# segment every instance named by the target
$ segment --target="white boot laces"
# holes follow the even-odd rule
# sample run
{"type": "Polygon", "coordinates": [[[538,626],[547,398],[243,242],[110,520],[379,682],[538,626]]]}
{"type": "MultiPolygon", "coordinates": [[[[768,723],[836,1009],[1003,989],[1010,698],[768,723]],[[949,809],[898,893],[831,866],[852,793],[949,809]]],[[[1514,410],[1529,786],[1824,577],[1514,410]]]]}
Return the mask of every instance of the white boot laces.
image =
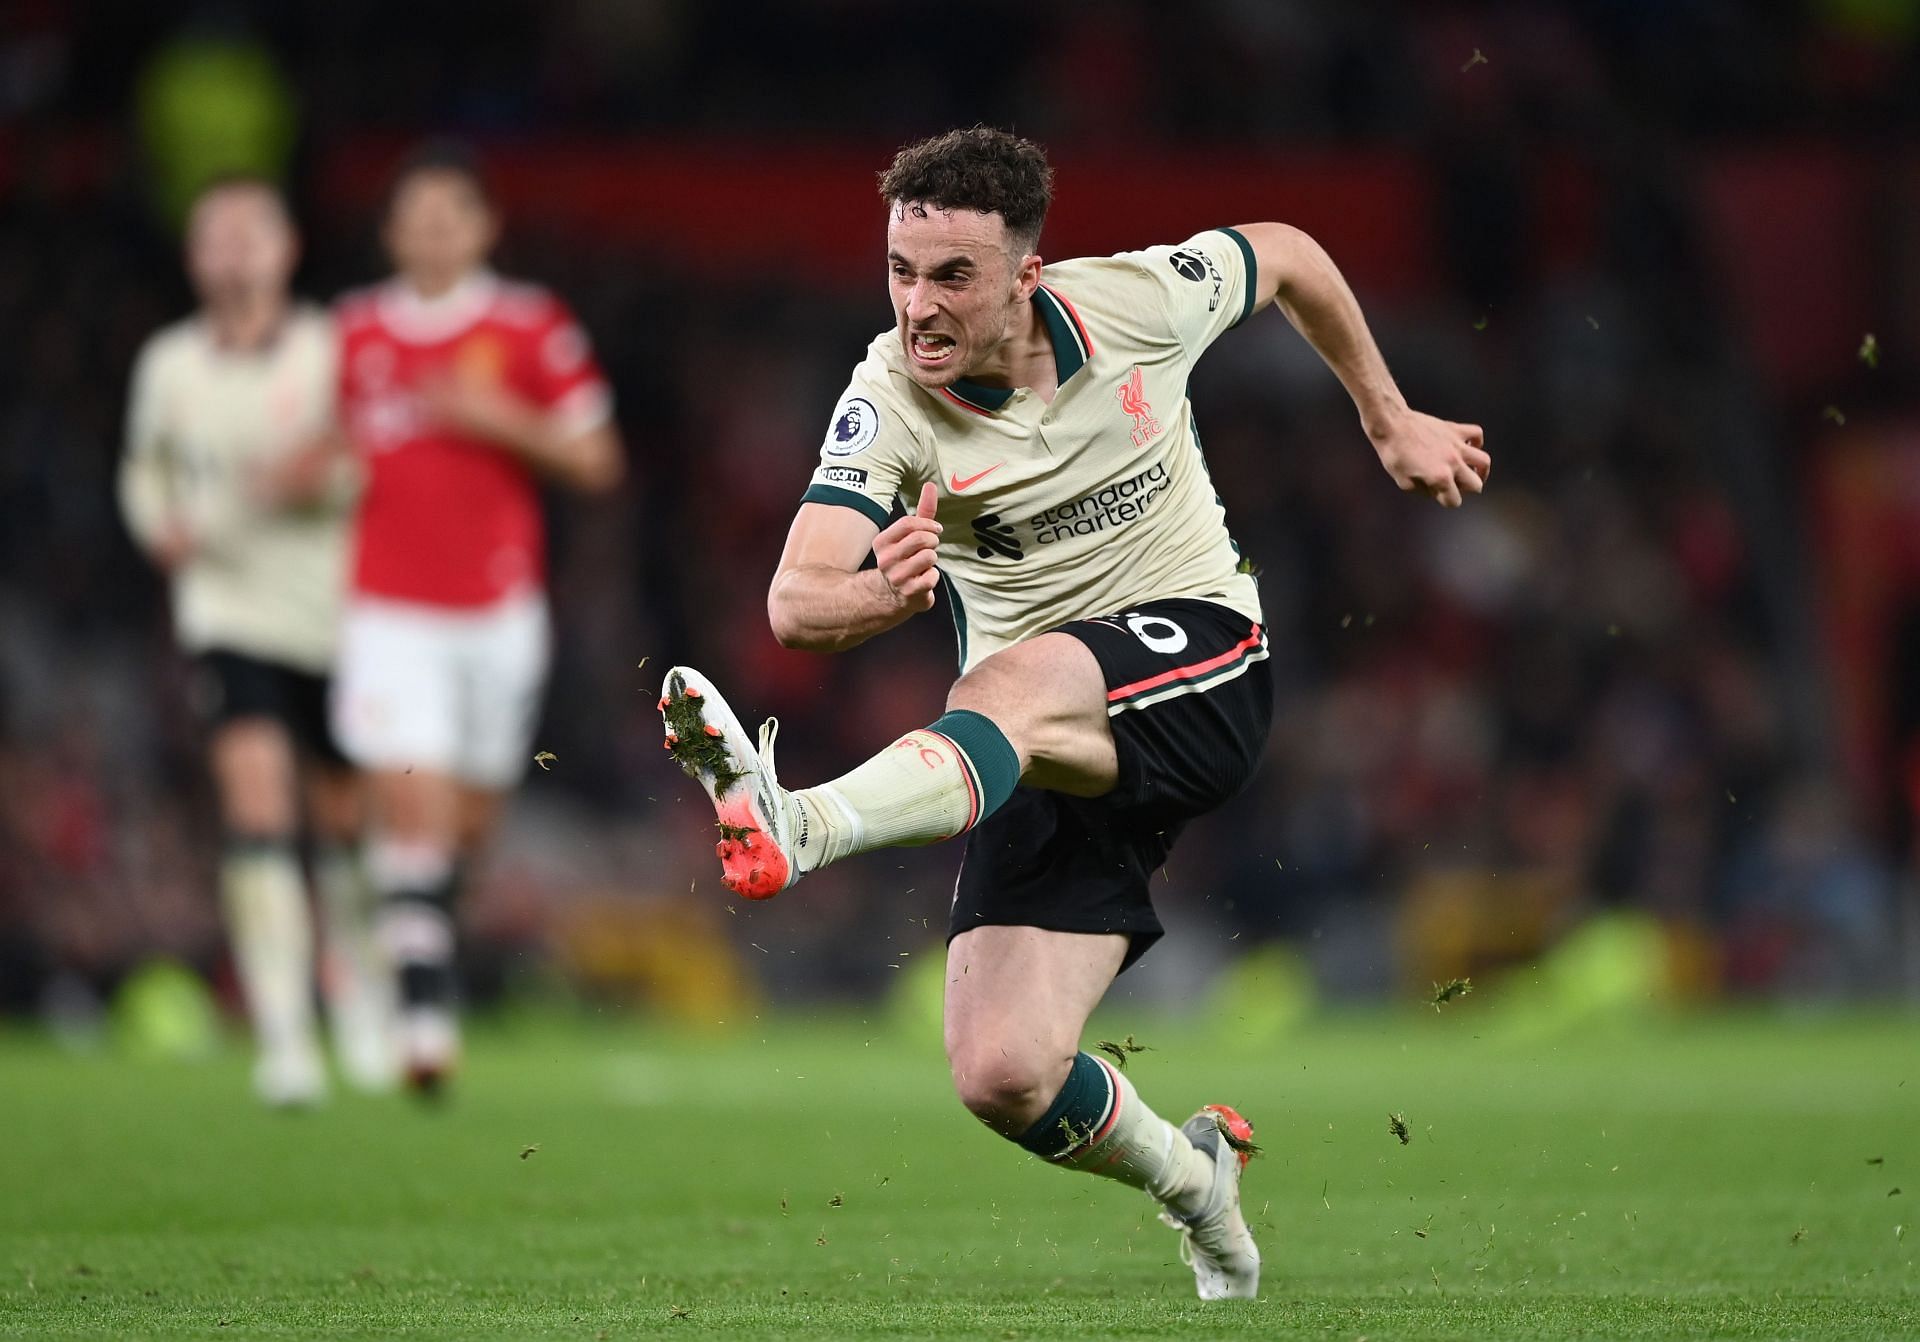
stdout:
{"type": "Polygon", "coordinates": [[[758,742],[758,750],[762,775],[771,784],[777,776],[774,763],[774,747],[778,732],[779,725],[777,717],[770,717],[759,727],[758,742]]]}

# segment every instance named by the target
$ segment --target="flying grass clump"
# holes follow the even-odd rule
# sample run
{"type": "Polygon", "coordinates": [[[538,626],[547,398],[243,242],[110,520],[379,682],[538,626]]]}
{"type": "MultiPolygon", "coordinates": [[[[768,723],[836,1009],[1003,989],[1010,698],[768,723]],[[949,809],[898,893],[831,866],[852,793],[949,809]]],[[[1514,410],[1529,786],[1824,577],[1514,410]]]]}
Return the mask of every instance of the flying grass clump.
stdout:
{"type": "Polygon", "coordinates": [[[1444,1004],[1470,993],[1472,989],[1471,979],[1466,978],[1453,978],[1443,984],[1435,983],[1430,1001],[1437,1013],[1444,1004]]]}
{"type": "Polygon", "coordinates": [[[1068,1143],[1067,1150],[1071,1151],[1087,1144],[1092,1140],[1093,1128],[1091,1124],[1075,1124],[1068,1118],[1062,1117],[1059,1122],[1059,1126],[1068,1143]]]}
{"type": "Polygon", "coordinates": [[[1389,1114],[1389,1132],[1404,1146],[1411,1143],[1411,1132],[1409,1126],[1401,1113],[1395,1112],[1389,1114]]]}
{"type": "Polygon", "coordinates": [[[1226,1117],[1216,1112],[1214,1116],[1214,1121],[1223,1141],[1232,1152],[1250,1159],[1263,1153],[1263,1148],[1252,1140],[1240,1137],[1233,1132],[1226,1117]]]}
{"type": "Polygon", "coordinates": [[[1095,1046],[1113,1058],[1117,1067],[1122,1070],[1126,1068],[1129,1055],[1150,1051],[1149,1046],[1138,1044],[1133,1035],[1129,1034],[1121,1041],[1099,1040],[1095,1046]]]}

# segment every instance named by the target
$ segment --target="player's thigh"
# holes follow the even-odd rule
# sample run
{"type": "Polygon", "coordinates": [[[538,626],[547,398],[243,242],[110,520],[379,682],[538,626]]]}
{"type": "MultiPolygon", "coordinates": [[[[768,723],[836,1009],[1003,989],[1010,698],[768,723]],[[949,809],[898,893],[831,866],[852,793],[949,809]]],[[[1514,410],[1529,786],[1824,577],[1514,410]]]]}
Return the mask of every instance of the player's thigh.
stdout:
{"type": "Polygon", "coordinates": [[[336,843],[351,843],[362,833],[366,820],[365,788],[359,774],[348,765],[331,761],[309,760],[303,775],[307,814],[311,830],[322,839],[336,843]]]}
{"type": "Polygon", "coordinates": [[[949,942],[945,994],[945,1044],[957,1078],[964,1067],[1008,1063],[1016,1073],[1039,1074],[1057,1089],[1077,1052],[1086,1020],[1118,974],[1129,945],[1126,935],[1064,932],[1025,926],[988,925],[962,932],[949,942]]]}
{"type": "Polygon", "coordinates": [[[462,786],[457,778],[444,771],[419,768],[383,768],[370,771],[366,776],[372,825],[379,838],[403,844],[421,844],[443,852],[451,851],[458,843],[462,786]]]}
{"type": "Polygon", "coordinates": [[[949,694],[948,708],[976,710],[997,724],[1020,755],[1023,784],[1074,795],[1096,797],[1109,791],[1117,780],[1117,759],[1107,712],[1107,684],[1100,664],[1084,643],[1067,633],[1050,632],[998,652],[961,677],[949,694]]]}
{"type": "Polygon", "coordinates": [[[253,837],[289,837],[297,831],[297,764],[293,741],[285,724],[266,713],[253,712],[225,719],[213,728],[209,743],[210,768],[216,784],[223,823],[231,833],[253,837]]]}
{"type": "Polygon", "coordinates": [[[396,773],[453,774],[460,756],[462,688],[458,652],[458,619],[436,611],[387,603],[355,602],[342,620],[338,658],[332,685],[331,720],[333,736],[348,759],[361,770],[374,774],[396,773]]]}
{"type": "Polygon", "coordinates": [[[531,762],[550,655],[549,619],[544,599],[530,596],[504,603],[474,623],[463,640],[460,655],[463,692],[459,716],[460,747],[453,770],[469,790],[487,793],[507,793],[522,779],[531,762]]]}
{"type": "Polygon", "coordinates": [[[458,846],[463,858],[471,859],[480,855],[490,842],[499,825],[509,795],[502,790],[462,784],[459,790],[457,821],[458,846]]]}

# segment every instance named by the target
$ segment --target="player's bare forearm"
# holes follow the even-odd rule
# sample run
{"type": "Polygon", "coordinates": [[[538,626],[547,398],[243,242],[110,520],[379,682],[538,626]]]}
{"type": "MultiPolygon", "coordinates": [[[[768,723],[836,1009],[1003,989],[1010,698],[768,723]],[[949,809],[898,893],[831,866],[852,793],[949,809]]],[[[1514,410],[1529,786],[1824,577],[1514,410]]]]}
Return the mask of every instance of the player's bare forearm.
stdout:
{"type": "Polygon", "coordinates": [[[610,422],[581,431],[566,424],[550,412],[502,388],[484,384],[450,381],[427,386],[424,394],[436,418],[512,452],[537,473],[581,493],[602,493],[617,487],[624,473],[624,459],[617,433],[610,422]]]}
{"type": "Polygon", "coordinates": [[[503,433],[490,436],[517,455],[536,472],[576,492],[594,494],[608,492],[617,487],[624,475],[624,459],[619,440],[610,423],[582,432],[570,432],[548,415],[529,406],[527,419],[516,424],[509,420],[502,424],[503,433]]]}
{"type": "Polygon", "coordinates": [[[1450,422],[1410,409],[1390,373],[1351,289],[1325,250],[1303,231],[1280,223],[1242,225],[1239,230],[1253,249],[1258,271],[1254,296],[1255,309],[1273,302],[1330,367],[1352,398],[1364,430],[1385,468],[1402,490],[1424,492],[1444,506],[1457,507],[1466,495],[1480,493],[1491,466],[1480,426],[1450,422]]]}
{"type": "Polygon", "coordinates": [[[816,652],[842,652],[902,623],[917,610],[892,590],[877,568],[850,572],[819,565],[809,565],[781,570],[769,591],[768,610],[771,629],[782,646],[816,652]]]}
{"type": "Polygon", "coordinates": [[[1257,269],[1255,309],[1274,303],[1323,358],[1349,392],[1369,435],[1407,407],[1370,333],[1356,298],[1328,254],[1307,233],[1286,224],[1264,223],[1239,227],[1254,251],[1257,269]]]}
{"type": "Polygon", "coordinates": [[[335,426],[292,451],[258,465],[247,485],[254,503],[270,509],[344,511],[354,502],[361,484],[360,464],[344,431],[335,426]]]}
{"type": "Polygon", "coordinates": [[[818,503],[803,503],[791,529],[768,598],[770,627],[783,646],[831,653],[848,649],[934,606],[939,573],[935,565],[941,525],[936,519],[937,491],[930,482],[923,486],[915,511],[880,529],[859,511],[818,503]],[[861,567],[870,551],[875,562],[872,568],[861,567]]]}

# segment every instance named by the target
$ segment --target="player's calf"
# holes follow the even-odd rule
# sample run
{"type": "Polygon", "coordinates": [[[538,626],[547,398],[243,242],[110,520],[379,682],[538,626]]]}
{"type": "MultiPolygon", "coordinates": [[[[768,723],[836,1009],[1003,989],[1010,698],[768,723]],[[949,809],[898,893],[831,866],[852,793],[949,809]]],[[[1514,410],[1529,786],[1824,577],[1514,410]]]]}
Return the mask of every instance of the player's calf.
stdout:
{"type": "Polygon", "coordinates": [[[452,908],[456,879],[455,855],[447,848],[434,842],[378,837],[369,846],[368,873],[379,900],[375,924],[380,945],[396,975],[399,1004],[398,1035],[402,1070],[409,1083],[421,1093],[435,1093],[456,1064],[459,1046],[454,969],[455,933],[452,908]]]}
{"type": "Polygon", "coordinates": [[[1012,1048],[990,1038],[949,1043],[956,1089],[966,1107],[990,1127],[1051,1164],[1112,1179],[1147,1192],[1164,1206],[1163,1220],[1183,1233],[1184,1254],[1195,1269],[1197,1290],[1202,1299],[1251,1298],[1257,1291],[1260,1258],[1239,1209],[1239,1176],[1253,1147],[1251,1126],[1227,1106],[1208,1106],[1179,1128],[1160,1117],[1146,1104],[1127,1077],[1107,1061],[1079,1051],[1067,1066],[1064,1081],[1049,1089],[1060,1069],[1013,1042],[1012,1048]]]}

